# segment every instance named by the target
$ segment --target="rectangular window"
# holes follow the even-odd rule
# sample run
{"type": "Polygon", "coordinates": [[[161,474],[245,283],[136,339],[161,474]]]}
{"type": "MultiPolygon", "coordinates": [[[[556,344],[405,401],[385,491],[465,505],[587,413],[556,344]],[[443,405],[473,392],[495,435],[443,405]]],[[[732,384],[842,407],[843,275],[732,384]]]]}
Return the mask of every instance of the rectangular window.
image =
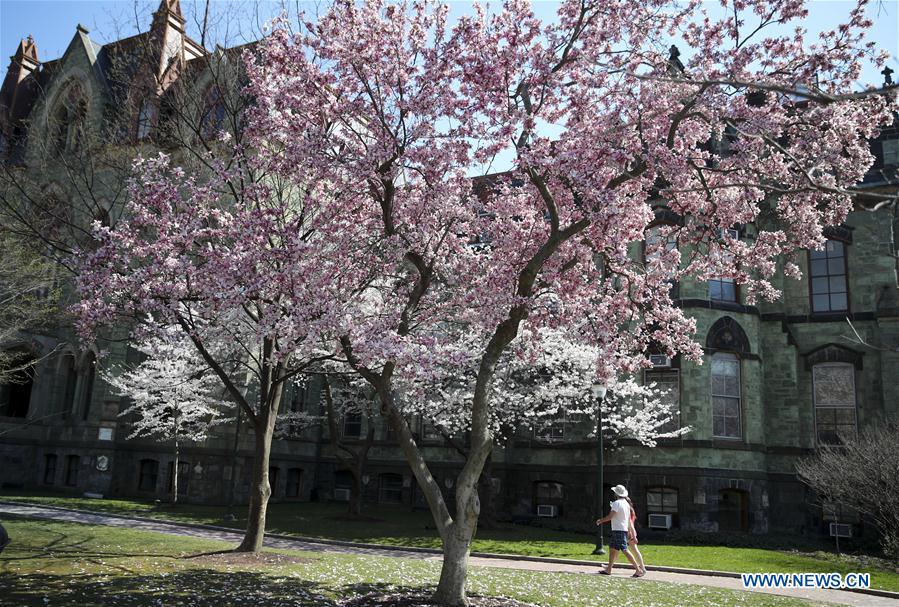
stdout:
{"type": "Polygon", "coordinates": [[[156,490],[158,473],[158,462],[155,460],[141,460],[140,465],[139,472],[138,487],[140,491],[149,492],[155,492],[156,490]]]}
{"type": "Polygon", "coordinates": [[[899,139],[890,139],[882,141],[882,145],[883,165],[892,165],[899,164],[899,139]]]}
{"type": "Polygon", "coordinates": [[[564,493],[564,487],[562,483],[554,482],[542,481],[535,484],[536,498],[538,504],[562,504],[564,493]]]}
{"type": "Polygon", "coordinates": [[[54,454],[46,454],[45,459],[44,484],[51,485],[55,483],[57,460],[57,456],[54,454]]]}
{"type": "Polygon", "coordinates": [[[665,487],[649,487],[646,491],[646,495],[647,513],[659,513],[664,514],[668,513],[675,514],[678,512],[678,493],[677,489],[665,487]]]}
{"type": "Polygon", "coordinates": [[[80,464],[80,457],[76,455],[69,455],[66,459],[66,463],[65,486],[76,486],[78,482],[78,475],[80,464]]]}
{"type": "Polygon", "coordinates": [[[712,400],[713,436],[725,438],[742,438],[741,417],[740,360],[735,355],[727,353],[717,353],[713,355],[711,368],[712,382],[711,394],[712,400]]]}
{"type": "Polygon", "coordinates": [[[835,240],[828,240],[823,251],[809,250],[811,293],[811,306],[813,312],[835,312],[848,310],[848,290],[846,264],[846,254],[844,242],[835,240]]]}
{"type": "Polygon", "coordinates": [[[813,384],[813,394],[815,410],[816,437],[818,444],[841,444],[844,438],[854,438],[856,434],[856,416],[855,369],[851,364],[841,363],[825,363],[816,365],[812,368],[813,384]]]}
{"type": "Polygon", "coordinates": [[[402,503],[402,498],[403,480],[401,475],[397,474],[381,474],[379,481],[379,499],[380,503],[390,503],[397,504],[402,503]]]}
{"type": "MultiPolygon", "coordinates": [[[[644,248],[644,262],[647,267],[656,264],[661,257],[663,252],[673,251],[678,248],[677,235],[673,231],[677,228],[669,224],[661,224],[650,227],[646,230],[646,234],[644,248]],[[668,233],[663,235],[663,231],[668,233]]],[[[669,282],[671,285],[671,289],[670,293],[671,297],[677,297],[679,292],[678,285],[676,278],[678,267],[671,267],[665,272],[669,277],[669,282]]]]}
{"type": "Polygon", "coordinates": [[[431,441],[440,440],[444,437],[443,436],[437,427],[433,424],[428,421],[423,419],[422,424],[421,431],[423,440],[431,441]]]}
{"type": "Polygon", "coordinates": [[[344,416],[343,431],[343,436],[346,438],[358,438],[361,436],[362,428],[362,416],[358,413],[349,413],[344,416]]]}
{"type": "Polygon", "coordinates": [[[141,141],[148,139],[151,133],[156,116],[156,107],[151,101],[145,100],[141,105],[137,120],[136,133],[136,140],[141,141]]]}
{"type": "Polygon", "coordinates": [[[671,432],[680,428],[679,385],[679,370],[667,368],[658,368],[644,370],[644,385],[648,385],[655,384],[655,390],[659,391],[659,396],[663,403],[668,405],[672,415],[671,421],[659,427],[659,432],[671,432]]]}
{"type": "Polygon", "coordinates": [[[298,468],[290,468],[288,471],[286,488],[285,493],[285,497],[292,498],[299,498],[300,493],[302,474],[302,469],[298,468]]]}
{"type": "MultiPolygon", "coordinates": [[[[737,295],[736,284],[734,280],[730,278],[713,278],[708,281],[709,289],[709,299],[719,301],[737,302],[737,295]]],[[[724,241],[725,236],[729,236],[732,240],[739,240],[739,231],[735,229],[718,229],[718,238],[724,241]]],[[[733,258],[729,254],[726,256],[729,261],[733,258]]]]}
{"type": "Polygon", "coordinates": [[[709,279],[709,297],[711,300],[737,302],[736,285],[733,279],[721,278],[709,279]]]}
{"type": "Polygon", "coordinates": [[[827,522],[846,523],[860,523],[859,512],[841,503],[835,502],[825,502],[822,506],[822,510],[823,520],[827,522]]]}
{"type": "Polygon", "coordinates": [[[537,439],[548,441],[560,441],[564,439],[564,425],[561,423],[553,423],[543,427],[535,429],[535,435],[537,439]]]}

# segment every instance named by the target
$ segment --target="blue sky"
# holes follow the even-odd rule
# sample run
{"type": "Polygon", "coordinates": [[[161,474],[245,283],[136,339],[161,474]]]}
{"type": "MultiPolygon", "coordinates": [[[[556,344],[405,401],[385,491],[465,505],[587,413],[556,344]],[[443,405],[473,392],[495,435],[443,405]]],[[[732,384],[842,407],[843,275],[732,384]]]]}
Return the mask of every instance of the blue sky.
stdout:
{"type": "MultiPolygon", "coordinates": [[[[62,55],[75,32],[76,24],[81,23],[90,30],[92,39],[102,43],[147,29],[151,14],[158,5],[158,0],[0,0],[0,54],[7,57],[14,52],[21,38],[29,34],[35,36],[41,60],[55,59],[62,55]]],[[[213,25],[219,28],[220,35],[236,43],[259,37],[261,24],[281,10],[283,0],[212,0],[213,25]],[[228,15],[239,15],[239,28],[228,15]]],[[[873,0],[872,13],[876,23],[870,37],[882,48],[891,53],[890,64],[899,76],[899,0],[873,0]]],[[[810,4],[810,16],[805,25],[812,33],[833,26],[855,4],[847,0],[813,0],[810,4]]],[[[181,4],[188,20],[188,29],[196,38],[203,15],[204,1],[182,0],[181,4]]],[[[551,17],[556,3],[548,0],[534,2],[541,17],[551,17]]],[[[326,3],[289,0],[287,4],[311,12],[326,3]]],[[[870,67],[863,76],[864,81],[880,84],[882,77],[870,67]]],[[[452,3],[454,13],[467,13],[471,2],[458,1],[452,3]]]]}

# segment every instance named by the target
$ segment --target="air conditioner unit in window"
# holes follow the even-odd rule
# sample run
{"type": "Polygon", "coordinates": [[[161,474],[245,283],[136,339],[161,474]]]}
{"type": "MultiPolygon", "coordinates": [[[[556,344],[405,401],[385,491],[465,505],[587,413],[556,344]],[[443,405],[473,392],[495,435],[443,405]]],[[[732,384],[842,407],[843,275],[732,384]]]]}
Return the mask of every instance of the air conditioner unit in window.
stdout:
{"type": "Polygon", "coordinates": [[[849,524],[837,523],[831,522],[829,526],[830,530],[830,537],[852,537],[852,526],[849,524]]]}
{"type": "Polygon", "coordinates": [[[671,367],[671,358],[665,355],[656,354],[652,354],[648,357],[653,367],[671,367]]]}
{"type": "Polygon", "coordinates": [[[350,489],[346,488],[334,488],[334,495],[333,499],[336,501],[350,501],[350,489]]]}
{"type": "Polygon", "coordinates": [[[543,504],[537,506],[537,516],[540,517],[550,518],[554,518],[558,516],[558,506],[554,505],[547,505],[543,504]]]}
{"type": "Polygon", "coordinates": [[[662,529],[667,530],[671,529],[672,523],[672,514],[649,514],[648,525],[650,529],[662,529]]]}
{"type": "Polygon", "coordinates": [[[730,236],[734,240],[739,240],[740,235],[739,230],[730,228],[726,230],[722,228],[718,230],[718,237],[723,240],[726,236],[730,236]]]}

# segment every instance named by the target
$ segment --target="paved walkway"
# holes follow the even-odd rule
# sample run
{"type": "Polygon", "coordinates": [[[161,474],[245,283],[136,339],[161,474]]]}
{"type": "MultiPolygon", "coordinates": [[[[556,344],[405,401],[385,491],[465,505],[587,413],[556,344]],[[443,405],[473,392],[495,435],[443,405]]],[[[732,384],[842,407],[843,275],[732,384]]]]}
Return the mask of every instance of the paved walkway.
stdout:
{"type": "MultiPolygon", "coordinates": [[[[243,535],[239,532],[196,527],[143,519],[130,519],[122,517],[25,505],[0,504],[0,513],[12,514],[25,517],[50,519],[80,523],[120,527],[175,535],[196,537],[238,543],[243,535]]],[[[267,537],[264,545],[272,548],[318,552],[331,552],[364,555],[373,555],[421,560],[439,561],[442,557],[431,553],[389,549],[378,549],[336,545],[307,541],[267,537]]],[[[839,590],[772,589],[752,591],[860,607],[899,607],[899,600],[839,590]]],[[[587,574],[596,574],[597,566],[554,563],[512,559],[472,557],[470,561],[471,565],[525,570],[587,574]]],[[[738,590],[743,590],[740,578],[736,578],[654,571],[650,570],[644,580],[708,586],[738,590]]],[[[630,571],[623,568],[617,576],[630,577],[630,571]]]]}

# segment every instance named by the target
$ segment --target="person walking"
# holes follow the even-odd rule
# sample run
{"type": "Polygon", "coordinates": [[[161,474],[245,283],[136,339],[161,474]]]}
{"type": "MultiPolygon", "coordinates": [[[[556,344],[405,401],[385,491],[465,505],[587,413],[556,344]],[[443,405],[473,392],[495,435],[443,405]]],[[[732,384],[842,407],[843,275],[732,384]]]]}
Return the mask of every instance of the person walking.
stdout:
{"type": "Polygon", "coordinates": [[[642,577],[646,572],[646,568],[643,557],[639,549],[637,536],[635,526],[637,516],[634,505],[629,495],[626,499],[630,507],[630,522],[628,534],[628,539],[629,551],[633,553],[634,558],[639,565],[639,567],[632,577],[642,577]]]}
{"type": "Polygon", "coordinates": [[[623,553],[636,570],[634,577],[640,577],[644,574],[643,570],[638,564],[628,550],[628,533],[633,527],[631,520],[631,513],[632,509],[627,499],[628,493],[625,487],[619,484],[611,489],[616,498],[610,505],[610,513],[595,522],[599,525],[610,522],[612,530],[612,535],[609,545],[609,559],[607,567],[598,572],[603,575],[611,575],[616,560],[619,552],[623,553]]]}

